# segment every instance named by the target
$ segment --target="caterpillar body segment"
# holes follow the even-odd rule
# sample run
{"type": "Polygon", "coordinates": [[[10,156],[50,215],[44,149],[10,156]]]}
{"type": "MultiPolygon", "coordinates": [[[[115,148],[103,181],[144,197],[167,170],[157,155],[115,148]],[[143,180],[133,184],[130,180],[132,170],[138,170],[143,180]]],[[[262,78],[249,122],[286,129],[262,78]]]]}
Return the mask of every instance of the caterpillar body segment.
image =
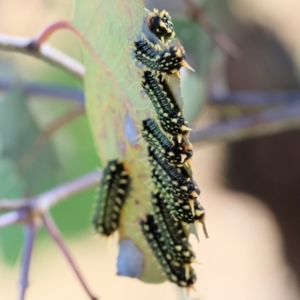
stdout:
{"type": "Polygon", "coordinates": [[[154,254],[158,260],[164,272],[167,276],[170,281],[175,283],[181,287],[191,287],[196,281],[196,276],[193,269],[190,265],[183,265],[178,262],[174,263],[173,258],[165,247],[161,244],[160,240],[162,239],[159,232],[153,216],[151,215],[147,215],[146,220],[142,220],[141,223],[142,232],[154,254]]]}
{"type": "Polygon", "coordinates": [[[198,186],[192,180],[188,175],[188,173],[182,172],[185,168],[176,168],[171,166],[173,169],[174,174],[171,174],[166,171],[167,163],[162,161],[156,154],[149,150],[149,155],[148,159],[151,165],[151,174],[152,180],[157,190],[161,193],[162,197],[167,204],[169,210],[173,217],[185,223],[193,223],[196,221],[203,223],[205,213],[204,209],[199,202],[197,198],[200,193],[198,186]],[[165,164],[165,168],[161,166],[165,164]]]}
{"type": "Polygon", "coordinates": [[[174,196],[175,197],[184,201],[195,200],[197,199],[198,195],[200,195],[200,189],[196,183],[184,168],[179,168],[169,165],[166,160],[160,158],[156,153],[156,152],[148,148],[149,156],[148,158],[152,167],[157,174],[158,178],[166,182],[169,189],[174,196]]]}
{"type": "Polygon", "coordinates": [[[184,118],[181,110],[178,105],[175,97],[165,80],[162,80],[161,76],[156,77],[151,71],[145,71],[142,78],[142,86],[146,93],[150,99],[155,109],[159,121],[161,126],[165,132],[172,136],[176,136],[180,143],[182,138],[188,138],[190,129],[187,124],[187,122],[184,118]]]}
{"type": "Polygon", "coordinates": [[[171,74],[178,73],[181,67],[189,68],[193,70],[186,62],[186,57],[184,49],[182,46],[173,46],[169,48],[160,50],[160,46],[155,45],[143,37],[141,40],[135,42],[135,47],[134,54],[135,52],[135,57],[138,61],[151,70],[159,73],[160,74],[171,74]]]}
{"type": "Polygon", "coordinates": [[[113,160],[108,162],[103,172],[103,178],[100,184],[100,189],[97,201],[95,210],[92,221],[96,231],[102,235],[109,236],[117,230],[119,225],[120,212],[128,194],[130,187],[130,178],[128,172],[124,168],[123,164],[117,160],[113,160]]]}
{"type": "Polygon", "coordinates": [[[167,205],[161,197],[159,193],[152,193],[152,204],[154,212],[155,223],[157,224],[158,231],[162,238],[161,243],[165,245],[169,249],[171,253],[174,257],[176,261],[182,264],[187,263],[191,263],[195,261],[195,255],[190,244],[189,243],[187,234],[182,224],[173,218],[171,212],[168,208],[167,205]]]}
{"type": "Polygon", "coordinates": [[[161,130],[157,123],[153,119],[149,118],[145,120],[144,119],[143,124],[142,135],[152,149],[155,150],[158,155],[165,158],[169,164],[179,167],[181,166],[191,158],[193,153],[191,149],[184,150],[184,147],[179,143],[177,141],[173,144],[165,134],[161,130]]]}

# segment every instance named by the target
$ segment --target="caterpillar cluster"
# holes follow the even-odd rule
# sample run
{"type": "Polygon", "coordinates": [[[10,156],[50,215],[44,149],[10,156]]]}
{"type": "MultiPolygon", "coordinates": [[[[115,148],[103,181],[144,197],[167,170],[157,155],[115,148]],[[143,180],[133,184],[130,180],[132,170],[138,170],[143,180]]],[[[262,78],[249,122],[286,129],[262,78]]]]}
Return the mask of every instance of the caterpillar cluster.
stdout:
{"type": "Polygon", "coordinates": [[[165,158],[170,166],[171,165],[181,167],[185,163],[189,161],[193,153],[191,149],[185,149],[182,144],[176,141],[173,144],[169,139],[161,130],[157,123],[153,119],[149,118],[145,120],[144,119],[143,124],[142,135],[149,145],[151,150],[155,151],[160,158],[165,158]]]}
{"type": "MultiPolygon", "coordinates": [[[[170,15],[165,11],[159,12],[156,8],[153,12],[149,12],[146,21],[149,30],[157,39],[159,43],[154,43],[144,36],[140,40],[135,42],[134,56],[145,68],[141,81],[142,87],[148,96],[153,105],[158,122],[152,118],[148,118],[142,121],[142,135],[147,144],[148,159],[151,170],[151,176],[154,189],[151,195],[153,214],[148,214],[140,222],[142,232],[168,279],[180,287],[191,288],[196,281],[196,275],[191,265],[196,259],[195,254],[188,240],[187,224],[201,222],[206,235],[204,220],[205,212],[198,200],[200,190],[192,175],[191,160],[193,153],[192,146],[189,140],[190,129],[173,92],[168,83],[168,76],[180,76],[179,70],[182,66],[192,69],[187,63],[184,49],[181,45],[175,46],[168,46],[175,34],[170,15]]],[[[120,220],[120,213],[130,190],[131,180],[122,162],[111,160],[105,167],[93,219],[94,228],[100,235],[109,236],[118,229],[120,220]]]]}
{"type": "Polygon", "coordinates": [[[144,37],[140,40],[135,42],[135,57],[146,69],[143,73],[141,81],[142,87],[153,104],[159,124],[154,119],[149,118],[142,121],[142,135],[148,146],[148,158],[151,168],[151,176],[155,189],[152,196],[153,215],[148,215],[141,222],[142,231],[149,245],[159,262],[169,280],[181,287],[192,287],[196,280],[196,276],[190,264],[195,261],[195,255],[188,241],[188,235],[184,228],[184,224],[200,222],[203,226],[204,231],[207,237],[204,220],[205,212],[198,200],[200,189],[193,179],[191,167],[191,160],[193,153],[189,137],[190,129],[177,102],[176,97],[168,83],[167,76],[179,75],[179,71],[182,66],[190,68],[186,61],[186,56],[182,46],[175,47],[167,45],[175,35],[170,15],[165,11],[154,10],[147,16],[147,25],[149,29],[162,43],[155,44],[144,37]]]}
{"type": "MultiPolygon", "coordinates": [[[[157,258],[167,276],[170,281],[175,283],[181,287],[189,287],[193,285],[196,281],[196,277],[193,269],[189,263],[185,264],[179,263],[169,250],[170,248],[166,246],[165,240],[169,239],[160,232],[154,217],[151,215],[147,215],[146,220],[142,220],[141,223],[142,231],[153,252],[157,258]]],[[[182,246],[177,246],[179,250],[182,246]]],[[[177,252],[182,252],[181,250],[177,252]]],[[[176,246],[171,248],[175,248],[176,246]]]]}
{"type": "Polygon", "coordinates": [[[98,233],[105,236],[109,236],[116,231],[119,225],[120,213],[125,201],[129,191],[130,187],[130,178],[127,171],[125,169],[123,163],[119,162],[116,160],[110,160],[104,169],[97,200],[96,207],[92,221],[95,229],[98,233]]]}

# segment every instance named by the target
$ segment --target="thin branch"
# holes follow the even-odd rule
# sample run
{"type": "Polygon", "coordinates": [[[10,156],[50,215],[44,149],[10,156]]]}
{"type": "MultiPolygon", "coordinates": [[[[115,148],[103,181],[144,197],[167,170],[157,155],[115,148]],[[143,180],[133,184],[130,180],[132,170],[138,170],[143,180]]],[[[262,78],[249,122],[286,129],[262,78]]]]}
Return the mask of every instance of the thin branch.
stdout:
{"type": "Polygon", "coordinates": [[[63,20],[51,24],[44,28],[37,38],[31,42],[30,47],[37,49],[38,49],[58,30],[65,29],[69,30],[75,34],[75,35],[79,35],[77,31],[69,21],[63,20]]]}
{"type": "Polygon", "coordinates": [[[44,224],[49,234],[53,239],[56,243],[62,252],[72,268],[83,287],[86,292],[92,300],[97,300],[98,298],[94,296],[88,287],[81,273],[76,265],[75,261],[72,256],[62,238],[60,232],[51,216],[47,213],[45,213],[44,215],[43,213],[43,218],[44,224]]]}
{"type": "Polygon", "coordinates": [[[219,95],[212,93],[207,104],[210,105],[224,105],[247,106],[265,106],[284,105],[288,105],[294,103],[292,102],[300,101],[300,90],[278,90],[280,91],[268,92],[242,91],[243,92],[230,92],[226,94],[219,95]]]}
{"type": "MultiPolygon", "coordinates": [[[[68,100],[74,102],[78,104],[84,104],[84,94],[82,89],[74,87],[68,87],[48,84],[44,84],[33,82],[26,82],[23,81],[18,83],[22,90],[24,94],[30,97],[40,97],[55,98],[58,100],[68,100]]],[[[0,77],[0,91],[5,91],[9,90],[14,87],[16,83],[15,80],[6,80],[0,77]]]]}
{"type": "Polygon", "coordinates": [[[41,194],[35,198],[33,206],[40,211],[44,212],[48,211],[51,207],[64,200],[80,192],[95,186],[98,184],[102,176],[102,172],[96,171],[91,173],[90,173],[72,181],[56,187],[51,190],[41,194]]]}
{"type": "Polygon", "coordinates": [[[0,215],[0,228],[12,225],[21,222],[26,223],[25,234],[26,232],[20,283],[20,294],[19,299],[24,300],[25,295],[28,284],[28,278],[33,246],[37,230],[37,222],[42,218],[43,222],[51,237],[52,237],[59,247],[68,261],[91,300],[98,300],[91,292],[87,285],[62,239],[59,231],[48,212],[51,207],[61,201],[71,196],[96,185],[97,185],[102,175],[97,171],[81,177],[70,182],[54,188],[51,190],[42,194],[35,198],[31,199],[20,199],[15,202],[6,200],[0,201],[0,211],[3,211],[11,209],[17,209],[17,210],[0,215]]]}
{"type": "Polygon", "coordinates": [[[9,212],[2,215],[0,215],[0,228],[6,227],[14,224],[28,221],[28,217],[30,220],[30,215],[28,212],[30,211],[37,216],[51,208],[53,206],[73,195],[97,185],[102,176],[102,173],[98,171],[95,171],[69,182],[56,187],[46,192],[41,194],[35,198],[31,199],[26,199],[12,200],[10,201],[6,200],[0,201],[0,211],[5,211],[18,209],[18,210],[9,212]]]}
{"type": "Polygon", "coordinates": [[[81,106],[77,106],[63,114],[58,117],[45,126],[43,130],[42,136],[38,138],[43,140],[48,139],[56,132],[61,128],[67,124],[73,121],[84,114],[85,113],[85,109],[83,105],[79,105],[81,106]]]}
{"type": "Polygon", "coordinates": [[[234,59],[238,59],[242,58],[242,53],[238,47],[225,35],[215,27],[205,14],[204,10],[205,9],[194,4],[192,0],[183,0],[188,10],[189,15],[191,18],[193,20],[201,25],[211,37],[214,41],[220,48],[234,59]]]}
{"type": "Polygon", "coordinates": [[[81,79],[83,77],[85,70],[84,66],[79,62],[67,55],[51,46],[47,44],[43,44],[38,47],[33,47],[36,39],[25,38],[21,37],[10,36],[2,34],[0,34],[0,50],[12,52],[17,52],[29,55],[43,60],[67,72],[72,74],[81,79]]]}
{"type": "MultiPolygon", "coordinates": [[[[300,100],[300,90],[277,90],[279,91],[267,92],[246,91],[236,92],[231,92],[219,94],[212,92],[209,97],[207,104],[216,106],[219,105],[254,106],[267,106],[292,104],[290,102],[295,102],[300,100]]],[[[83,105],[85,100],[83,90],[75,87],[67,87],[48,84],[44,84],[33,82],[22,81],[21,83],[22,92],[31,97],[39,96],[59,99],[68,100],[77,104],[83,105]]],[[[5,91],[13,87],[15,84],[15,80],[6,80],[0,78],[0,90],[5,91]]]]}
{"type": "Polygon", "coordinates": [[[192,131],[190,137],[191,142],[198,143],[227,142],[265,135],[268,135],[297,128],[300,128],[300,106],[298,102],[297,104],[285,106],[284,108],[270,109],[258,114],[234,119],[218,123],[211,125],[206,128],[192,131]]]}
{"type": "Polygon", "coordinates": [[[20,293],[19,298],[20,300],[24,300],[25,298],[25,294],[29,284],[28,278],[29,276],[29,271],[31,260],[33,249],[34,242],[36,237],[36,234],[38,229],[38,225],[33,222],[31,222],[25,226],[25,243],[23,253],[22,264],[21,268],[20,289],[20,293]]]}
{"type": "Polygon", "coordinates": [[[0,215],[0,228],[2,228],[15,224],[24,222],[27,219],[28,215],[26,211],[24,210],[19,210],[17,211],[13,211],[0,215]]]}
{"type": "Polygon", "coordinates": [[[13,200],[6,200],[4,199],[0,201],[0,212],[10,211],[14,210],[18,210],[26,208],[28,208],[28,203],[30,200],[26,198],[24,199],[17,200],[19,199],[13,200]]]}

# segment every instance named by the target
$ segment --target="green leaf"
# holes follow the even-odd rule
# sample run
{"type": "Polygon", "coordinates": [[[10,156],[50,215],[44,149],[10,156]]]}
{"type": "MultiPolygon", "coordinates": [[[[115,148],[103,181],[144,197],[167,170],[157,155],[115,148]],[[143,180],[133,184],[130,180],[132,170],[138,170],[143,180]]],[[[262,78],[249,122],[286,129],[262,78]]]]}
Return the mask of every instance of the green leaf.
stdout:
{"type": "Polygon", "coordinates": [[[41,132],[37,126],[27,106],[26,99],[17,85],[7,93],[0,97],[0,125],[1,157],[11,160],[14,164],[25,185],[25,194],[28,196],[38,193],[48,188],[53,185],[55,172],[58,170],[58,161],[52,145],[49,142],[46,147],[38,148],[39,139],[41,132]]]}
{"type": "MultiPolygon", "coordinates": [[[[55,174],[58,168],[58,162],[52,145],[48,142],[47,146],[35,152],[33,146],[40,136],[41,132],[38,128],[27,106],[26,100],[18,86],[14,86],[9,92],[0,97],[0,178],[1,182],[0,187],[0,199],[13,199],[36,194],[48,188],[53,185],[55,174]]],[[[14,262],[20,250],[22,243],[22,238],[21,227],[9,227],[0,231],[0,243],[5,260],[10,263],[14,262]]]]}
{"type": "MultiPolygon", "coordinates": [[[[14,164],[11,160],[1,157],[0,160],[0,199],[12,199],[20,197],[22,195],[24,188],[24,183],[17,173],[14,164]]],[[[21,226],[9,226],[11,227],[4,228],[0,230],[0,243],[1,253],[6,262],[10,264],[14,264],[20,252],[23,240],[22,237],[22,230],[21,226]]]]}
{"type": "MultiPolygon", "coordinates": [[[[54,138],[54,142],[57,148],[58,156],[61,162],[61,167],[62,169],[59,175],[59,182],[63,183],[95,170],[95,169],[100,167],[99,160],[86,116],[82,116],[66,126],[59,131],[54,138]]],[[[89,228],[92,233],[91,224],[91,211],[93,206],[93,202],[95,197],[96,189],[92,189],[73,196],[67,201],[65,201],[52,208],[53,215],[60,229],[64,235],[74,235],[89,228]]]]}
{"type": "MultiPolygon", "coordinates": [[[[132,42],[141,38],[143,19],[146,14],[142,2],[138,0],[118,1],[75,0],[73,22],[84,38],[83,47],[83,58],[86,68],[84,80],[87,111],[100,158],[104,165],[109,160],[119,158],[124,162],[132,178],[132,189],[121,215],[121,224],[119,232],[121,245],[132,245],[128,247],[142,252],[143,268],[142,272],[124,272],[123,268],[119,273],[123,275],[133,275],[146,282],[161,282],[165,280],[155,261],[153,263],[153,255],[141,234],[139,221],[146,213],[151,211],[150,199],[151,187],[147,180],[150,176],[149,166],[141,161],[145,156],[146,150],[140,144],[136,138],[142,119],[149,117],[149,112],[154,112],[150,102],[140,94],[141,85],[139,71],[135,66],[132,53],[132,42]],[[133,243],[121,243],[126,240],[133,243]]],[[[123,257],[128,257],[128,253],[124,256],[119,256],[119,260],[123,257]]],[[[134,251],[130,252],[134,261],[134,251]]],[[[118,266],[125,266],[119,261],[118,266]]]]}
{"type": "Polygon", "coordinates": [[[22,226],[12,226],[1,229],[0,233],[0,237],[1,251],[4,259],[7,263],[11,265],[15,264],[15,263],[17,259],[20,254],[23,242],[23,235],[22,226]]]}
{"type": "MultiPolygon", "coordinates": [[[[62,184],[93,171],[97,168],[101,167],[88,121],[85,114],[67,124],[61,128],[50,138],[55,147],[60,165],[60,169],[57,175],[57,184],[62,184]]],[[[91,210],[93,206],[93,202],[95,195],[95,188],[76,195],[75,195],[53,207],[51,211],[63,235],[73,236],[88,229],[93,234],[90,221],[91,217],[91,210]]],[[[38,122],[44,126],[50,122],[63,115],[74,108],[74,104],[66,102],[47,101],[39,99],[30,101],[32,111],[34,111],[34,116],[38,118],[38,122]]]]}

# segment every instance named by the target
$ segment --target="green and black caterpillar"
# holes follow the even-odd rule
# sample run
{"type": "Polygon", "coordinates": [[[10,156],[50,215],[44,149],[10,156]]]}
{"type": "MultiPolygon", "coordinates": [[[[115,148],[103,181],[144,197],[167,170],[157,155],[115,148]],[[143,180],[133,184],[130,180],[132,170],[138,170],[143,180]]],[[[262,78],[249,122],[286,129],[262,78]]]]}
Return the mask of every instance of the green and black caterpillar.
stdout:
{"type": "MultiPolygon", "coordinates": [[[[144,70],[141,80],[141,85],[153,105],[156,117],[142,120],[142,135],[146,143],[149,171],[153,188],[151,192],[152,213],[140,218],[140,228],[148,244],[167,278],[178,286],[191,289],[196,281],[196,275],[191,265],[196,259],[195,254],[188,240],[187,224],[201,223],[207,236],[204,220],[205,212],[198,200],[201,191],[192,176],[191,161],[193,154],[192,146],[189,140],[190,129],[175,95],[169,83],[170,76],[180,77],[180,67],[186,67],[192,69],[187,63],[184,49],[177,41],[177,45],[170,45],[175,36],[174,28],[169,14],[165,11],[159,12],[156,8],[153,12],[149,12],[145,20],[148,30],[155,38],[148,39],[144,33],[140,40],[134,42],[134,56],[143,66],[144,70]]],[[[110,237],[120,226],[120,215],[131,188],[131,178],[123,163],[117,160],[110,160],[104,169],[93,220],[94,227],[99,234],[110,237]]]]}
{"type": "Polygon", "coordinates": [[[160,12],[154,8],[154,12],[149,12],[146,22],[149,30],[159,40],[155,42],[155,38],[142,35],[141,39],[135,42],[135,48],[134,52],[135,58],[145,67],[141,80],[142,87],[153,105],[159,124],[153,119],[149,118],[142,121],[142,135],[148,146],[148,160],[150,164],[152,180],[155,190],[152,194],[153,215],[147,215],[145,219],[141,221],[142,232],[154,254],[161,265],[168,279],[181,287],[192,287],[196,280],[196,276],[190,264],[195,261],[195,255],[188,241],[188,235],[184,229],[185,224],[201,222],[206,236],[207,236],[204,220],[205,212],[198,200],[200,189],[193,179],[191,167],[191,160],[193,153],[189,137],[190,129],[176,98],[169,84],[169,76],[180,76],[179,70],[182,66],[194,70],[187,64],[185,50],[181,45],[175,46],[169,46],[175,36],[174,28],[169,14],[165,11],[160,12]]]}
{"type": "Polygon", "coordinates": [[[161,235],[152,215],[147,215],[146,220],[142,220],[141,223],[142,231],[146,239],[157,259],[161,265],[166,275],[170,281],[176,283],[180,287],[192,287],[196,280],[196,276],[193,269],[190,264],[177,264],[176,261],[167,248],[164,247],[164,239],[161,235]]]}
{"type": "Polygon", "coordinates": [[[184,146],[177,143],[177,142],[173,144],[165,134],[161,130],[157,123],[153,119],[149,118],[145,120],[144,119],[143,124],[142,135],[152,149],[156,152],[159,157],[166,159],[169,165],[173,165],[179,167],[180,167],[190,159],[193,153],[191,149],[184,149],[184,146]]]}
{"type": "Polygon", "coordinates": [[[156,76],[150,71],[145,71],[142,78],[142,87],[145,91],[152,103],[156,112],[159,121],[162,128],[165,132],[171,136],[176,136],[179,143],[183,137],[187,138],[191,129],[187,127],[188,123],[184,118],[181,110],[178,105],[175,97],[165,80],[163,80],[161,75],[156,76]]]}
{"type": "Polygon", "coordinates": [[[152,33],[156,35],[163,43],[169,42],[173,37],[174,39],[175,35],[173,24],[170,17],[169,13],[164,10],[160,12],[156,9],[155,8],[153,12],[149,12],[146,22],[148,27],[152,33]]]}
{"type": "Polygon", "coordinates": [[[130,188],[130,178],[128,173],[125,169],[123,163],[116,160],[113,160],[108,162],[103,172],[103,177],[101,181],[100,188],[92,221],[94,225],[95,230],[100,234],[105,236],[109,236],[115,232],[118,229],[121,210],[124,204],[130,188]]]}

